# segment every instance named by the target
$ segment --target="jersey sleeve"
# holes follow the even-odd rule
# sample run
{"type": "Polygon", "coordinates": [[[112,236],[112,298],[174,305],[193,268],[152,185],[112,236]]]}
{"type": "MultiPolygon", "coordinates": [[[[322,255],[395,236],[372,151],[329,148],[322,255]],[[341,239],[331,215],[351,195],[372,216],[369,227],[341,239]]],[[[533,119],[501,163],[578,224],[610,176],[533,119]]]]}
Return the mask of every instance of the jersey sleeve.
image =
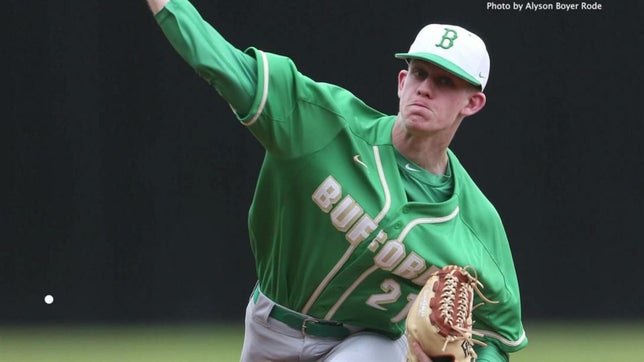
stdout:
{"type": "Polygon", "coordinates": [[[340,130],[346,126],[347,115],[356,110],[345,104],[355,99],[344,89],[327,84],[316,82],[299,72],[292,60],[286,57],[251,48],[246,52],[256,57],[258,65],[258,82],[255,100],[247,117],[240,117],[241,121],[272,155],[281,158],[293,158],[314,152],[327,145],[340,130]]]}
{"type": "Polygon", "coordinates": [[[488,244],[487,255],[481,259],[481,269],[493,275],[479,275],[485,287],[481,292],[499,303],[486,303],[474,310],[475,329],[484,335],[485,342],[496,347],[501,351],[509,353],[518,351],[526,346],[528,341],[522,322],[520,292],[510,247],[501,225],[498,225],[496,233],[490,237],[496,241],[488,244]],[[492,294],[487,295],[486,291],[492,294]]]}
{"type": "MultiPolygon", "coordinates": [[[[517,351],[527,346],[528,340],[523,327],[519,284],[509,241],[501,218],[496,209],[474,182],[451,151],[449,151],[450,159],[455,176],[458,196],[462,207],[460,216],[478,240],[472,264],[475,268],[478,280],[484,285],[481,291],[484,296],[498,303],[484,303],[473,310],[473,329],[477,332],[475,338],[483,340],[488,346],[481,349],[482,354],[491,356],[500,355],[489,359],[491,361],[504,361],[499,356],[517,351]]],[[[475,304],[484,301],[475,295],[475,304]]]]}
{"type": "Polygon", "coordinates": [[[198,12],[188,0],[170,0],[162,10],[154,16],[166,37],[174,48],[181,56],[196,72],[200,76],[216,89],[221,96],[226,100],[237,114],[245,114],[250,108],[255,95],[257,80],[256,66],[255,59],[233,46],[216,30],[202,18],[198,12]]]}
{"type": "Polygon", "coordinates": [[[281,158],[294,158],[313,153],[318,151],[327,145],[344,129],[353,132],[373,120],[384,116],[382,113],[368,106],[349,91],[339,86],[323,82],[318,82],[299,72],[292,60],[287,57],[262,51],[254,48],[249,48],[246,52],[257,59],[258,67],[258,81],[255,101],[248,115],[239,119],[273,156],[281,158]]]}
{"type": "Polygon", "coordinates": [[[490,344],[486,346],[475,346],[476,354],[477,352],[477,357],[476,362],[508,362],[509,358],[508,354],[499,349],[499,347],[495,344],[490,344]]]}

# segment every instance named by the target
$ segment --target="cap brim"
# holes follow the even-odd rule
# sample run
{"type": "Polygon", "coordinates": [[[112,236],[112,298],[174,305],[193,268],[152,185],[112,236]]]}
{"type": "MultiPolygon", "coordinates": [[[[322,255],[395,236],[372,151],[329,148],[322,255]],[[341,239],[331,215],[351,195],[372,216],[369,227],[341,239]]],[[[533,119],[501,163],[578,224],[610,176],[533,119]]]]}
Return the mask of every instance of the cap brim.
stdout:
{"type": "Polygon", "coordinates": [[[421,60],[432,63],[452,73],[468,82],[477,86],[481,86],[481,82],[474,77],[470,75],[460,67],[446,59],[434,54],[428,53],[396,53],[395,56],[396,58],[405,59],[416,59],[421,60]]]}

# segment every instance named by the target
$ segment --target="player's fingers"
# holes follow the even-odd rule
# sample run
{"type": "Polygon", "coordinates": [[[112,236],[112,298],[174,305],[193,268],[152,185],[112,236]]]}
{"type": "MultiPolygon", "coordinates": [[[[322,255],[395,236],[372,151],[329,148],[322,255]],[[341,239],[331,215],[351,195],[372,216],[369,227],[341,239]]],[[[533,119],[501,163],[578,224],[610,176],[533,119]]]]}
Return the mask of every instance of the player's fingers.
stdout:
{"type": "Polygon", "coordinates": [[[419,362],[432,362],[432,361],[423,351],[419,343],[418,342],[414,342],[412,348],[413,346],[413,351],[418,361],[419,362]]]}

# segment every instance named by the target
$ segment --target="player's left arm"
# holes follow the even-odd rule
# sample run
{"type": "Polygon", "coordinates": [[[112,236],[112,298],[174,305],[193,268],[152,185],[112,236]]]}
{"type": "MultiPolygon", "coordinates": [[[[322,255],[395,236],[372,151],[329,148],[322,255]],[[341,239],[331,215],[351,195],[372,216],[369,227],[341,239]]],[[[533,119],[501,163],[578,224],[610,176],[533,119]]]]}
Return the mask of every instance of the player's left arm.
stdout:
{"type": "Polygon", "coordinates": [[[527,343],[521,320],[520,307],[516,298],[505,297],[497,299],[498,303],[487,303],[475,309],[473,317],[474,321],[473,329],[475,336],[482,334],[484,338],[475,338],[483,340],[486,345],[475,345],[474,348],[478,356],[476,362],[509,362],[509,353],[516,351],[524,347],[527,343]]]}
{"type": "MultiPolygon", "coordinates": [[[[477,266],[479,280],[484,287],[481,291],[487,298],[498,303],[485,303],[474,309],[473,314],[475,338],[480,339],[488,345],[488,347],[479,347],[482,353],[481,360],[498,361],[505,361],[509,359],[507,355],[525,348],[529,342],[523,326],[520,289],[512,252],[506,232],[500,217],[495,217],[496,221],[487,220],[489,228],[480,235],[484,252],[477,266]],[[479,338],[476,334],[482,334],[484,338],[479,338]]],[[[474,305],[478,303],[475,297],[474,305]]]]}
{"type": "MultiPolygon", "coordinates": [[[[480,339],[488,346],[476,346],[480,361],[509,361],[508,354],[519,350],[525,347],[528,341],[523,327],[519,286],[511,254],[508,247],[503,258],[491,258],[483,259],[485,273],[478,274],[485,288],[481,290],[486,297],[498,303],[484,303],[473,311],[473,318],[474,322],[473,329],[475,338],[480,339]]],[[[478,304],[475,299],[474,304],[478,304]]]]}

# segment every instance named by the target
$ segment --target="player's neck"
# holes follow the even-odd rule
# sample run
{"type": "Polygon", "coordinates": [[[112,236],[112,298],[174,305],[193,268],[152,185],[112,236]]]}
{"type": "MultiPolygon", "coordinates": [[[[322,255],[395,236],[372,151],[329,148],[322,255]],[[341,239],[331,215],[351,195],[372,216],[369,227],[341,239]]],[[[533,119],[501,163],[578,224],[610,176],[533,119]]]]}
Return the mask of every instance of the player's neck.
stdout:
{"type": "Polygon", "coordinates": [[[442,140],[438,137],[418,136],[405,132],[400,124],[396,122],[392,131],[392,141],[396,149],[409,160],[429,171],[434,174],[439,175],[445,174],[448,162],[447,149],[449,142],[442,140]]]}

